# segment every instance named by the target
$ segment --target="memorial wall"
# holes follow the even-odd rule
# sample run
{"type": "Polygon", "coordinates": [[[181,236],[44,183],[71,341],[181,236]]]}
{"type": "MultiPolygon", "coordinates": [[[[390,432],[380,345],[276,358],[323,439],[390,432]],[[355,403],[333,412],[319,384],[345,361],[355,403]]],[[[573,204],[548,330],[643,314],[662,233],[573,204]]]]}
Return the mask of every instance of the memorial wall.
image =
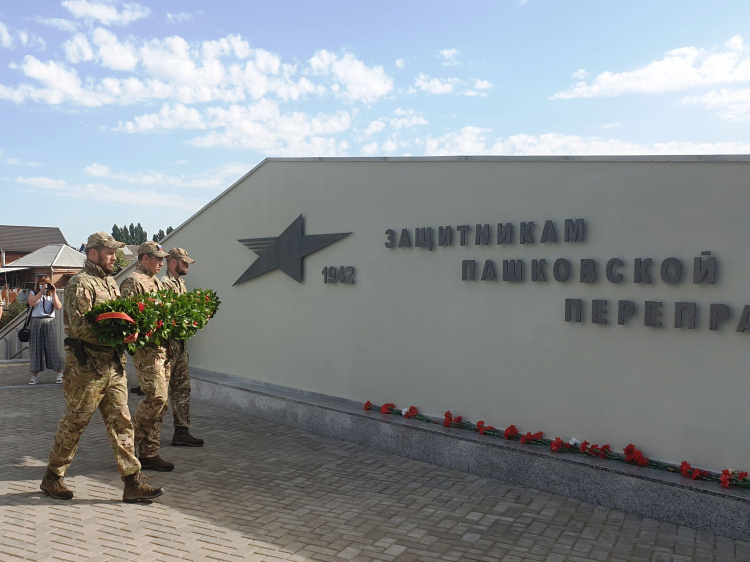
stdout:
{"type": "Polygon", "coordinates": [[[447,158],[331,158],[267,159],[172,233],[163,244],[184,247],[196,260],[185,279],[189,286],[216,289],[223,303],[218,315],[189,345],[192,366],[283,386],[359,401],[390,402],[441,418],[446,410],[502,428],[514,423],[522,433],[543,431],[546,437],[576,438],[621,449],[632,442],[649,457],[717,470],[750,468],[750,450],[743,436],[750,421],[750,177],[750,159],[743,157],[455,157],[447,158]]]}

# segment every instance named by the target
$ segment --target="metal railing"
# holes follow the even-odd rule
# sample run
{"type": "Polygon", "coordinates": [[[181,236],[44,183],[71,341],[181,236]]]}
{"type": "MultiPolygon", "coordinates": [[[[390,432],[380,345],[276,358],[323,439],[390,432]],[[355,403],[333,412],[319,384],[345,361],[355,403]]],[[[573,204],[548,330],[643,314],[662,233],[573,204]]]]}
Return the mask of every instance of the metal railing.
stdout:
{"type": "MultiPolygon", "coordinates": [[[[0,359],[29,359],[28,344],[20,341],[17,335],[25,320],[27,310],[25,310],[9,322],[0,331],[0,359]]],[[[54,320],[57,338],[58,349],[62,357],[64,357],[64,330],[62,310],[56,312],[54,320]]],[[[58,290],[57,295],[61,302],[64,302],[64,290],[58,290]]]]}

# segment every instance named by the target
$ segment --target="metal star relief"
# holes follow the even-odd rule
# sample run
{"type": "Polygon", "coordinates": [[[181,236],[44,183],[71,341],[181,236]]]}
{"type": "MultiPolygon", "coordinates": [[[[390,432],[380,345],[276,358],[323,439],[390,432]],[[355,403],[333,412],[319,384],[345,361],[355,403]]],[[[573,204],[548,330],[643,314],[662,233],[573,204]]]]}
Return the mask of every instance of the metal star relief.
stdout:
{"type": "Polygon", "coordinates": [[[233,285],[248,281],[273,270],[278,269],[301,284],[303,276],[303,258],[352,234],[344,233],[309,235],[303,234],[304,218],[301,214],[280,236],[268,238],[240,239],[239,241],[260,257],[251,265],[233,285]]]}

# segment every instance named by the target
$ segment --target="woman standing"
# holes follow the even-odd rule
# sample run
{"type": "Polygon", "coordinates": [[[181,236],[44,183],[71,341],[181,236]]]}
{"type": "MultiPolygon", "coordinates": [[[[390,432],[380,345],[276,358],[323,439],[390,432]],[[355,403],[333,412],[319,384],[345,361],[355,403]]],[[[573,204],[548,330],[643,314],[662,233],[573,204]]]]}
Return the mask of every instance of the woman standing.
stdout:
{"type": "Polygon", "coordinates": [[[61,309],[62,305],[56,294],[56,289],[50,282],[49,277],[43,276],[37,280],[36,291],[31,291],[28,301],[32,309],[30,328],[31,334],[29,343],[31,379],[29,381],[30,385],[37,384],[38,373],[46,368],[57,370],[57,384],[62,383],[62,370],[63,362],[57,347],[57,337],[54,323],[55,311],[61,309]]]}

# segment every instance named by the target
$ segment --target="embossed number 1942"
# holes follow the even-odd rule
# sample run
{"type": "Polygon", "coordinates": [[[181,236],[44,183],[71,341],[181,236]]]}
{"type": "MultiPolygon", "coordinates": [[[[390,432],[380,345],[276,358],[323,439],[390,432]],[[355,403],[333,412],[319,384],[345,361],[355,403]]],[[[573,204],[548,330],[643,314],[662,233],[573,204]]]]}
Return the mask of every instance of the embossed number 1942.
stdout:
{"type": "Polygon", "coordinates": [[[355,275],[356,271],[354,267],[350,266],[343,266],[339,267],[333,266],[323,267],[322,272],[324,283],[331,284],[336,283],[351,284],[355,284],[355,275]]]}

